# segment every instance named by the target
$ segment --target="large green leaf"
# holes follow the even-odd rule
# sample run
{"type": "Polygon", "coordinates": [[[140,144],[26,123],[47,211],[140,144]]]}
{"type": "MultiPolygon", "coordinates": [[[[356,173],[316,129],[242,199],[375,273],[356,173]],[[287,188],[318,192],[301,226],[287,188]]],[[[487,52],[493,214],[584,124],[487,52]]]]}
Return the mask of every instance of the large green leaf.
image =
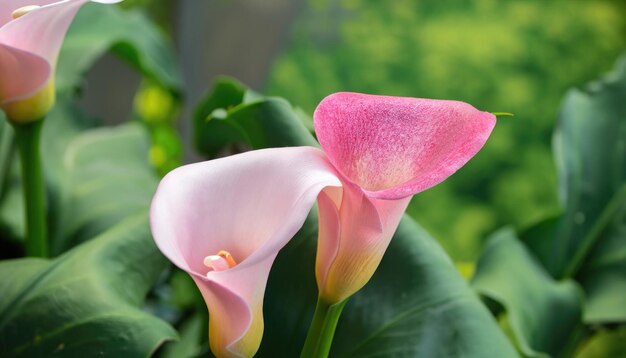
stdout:
{"type": "MultiPolygon", "coordinates": [[[[340,319],[331,354],[336,357],[516,357],[516,353],[488,311],[460,276],[449,259],[438,244],[422,228],[406,216],[402,221],[377,271],[365,288],[350,299],[340,319]]],[[[313,215],[298,235],[280,252],[270,275],[264,308],[265,318],[265,334],[258,357],[298,356],[312,316],[317,292],[314,275],[317,221],[313,215]]]]}
{"type": "Polygon", "coordinates": [[[569,342],[576,342],[576,335],[580,328],[582,316],[582,292],[573,280],[555,281],[525,246],[511,229],[502,229],[490,238],[479,260],[472,284],[478,293],[500,303],[506,312],[509,324],[520,349],[525,355],[535,357],[555,357],[571,355],[569,342]]]}
{"type": "Polygon", "coordinates": [[[561,197],[566,210],[559,221],[551,220],[535,227],[533,235],[524,235],[525,240],[549,271],[556,277],[577,277],[586,292],[585,321],[590,323],[626,321],[626,217],[626,114],[626,56],[618,62],[614,72],[598,81],[592,83],[584,90],[572,90],[567,95],[562,108],[554,140],[555,153],[561,181],[561,197]],[[538,230],[542,230],[549,235],[536,235],[538,230]]]}
{"type": "Polygon", "coordinates": [[[129,215],[147,209],[158,182],[156,175],[148,160],[149,138],[145,129],[138,123],[129,123],[115,128],[100,128],[84,132],[69,144],[64,155],[64,163],[63,184],[52,230],[52,248],[54,253],[59,253],[71,246],[97,235],[129,215]]]}
{"type": "Polygon", "coordinates": [[[127,61],[145,76],[176,93],[180,91],[181,84],[179,72],[171,45],[160,30],[140,12],[135,10],[126,11],[114,6],[104,6],[100,4],[86,4],[78,13],[65,39],[58,63],[56,84],[58,90],[62,91],[75,88],[80,86],[83,74],[106,52],[110,50],[127,61]]]}
{"type": "Polygon", "coordinates": [[[145,212],[129,218],[92,241],[78,247],[53,260],[37,259],[19,259],[0,262],[0,345],[3,357],[61,356],[66,357],[96,356],[115,357],[146,357],[165,341],[176,337],[175,331],[167,324],[141,308],[145,295],[163,269],[165,261],[151,239],[145,212]]]}
{"type": "Polygon", "coordinates": [[[243,145],[249,148],[263,148],[307,145],[312,146],[318,146],[318,144],[305,124],[305,117],[282,98],[272,97],[263,97],[248,89],[240,83],[228,78],[219,78],[212,90],[199,104],[194,115],[194,136],[196,148],[202,153],[210,157],[215,157],[223,150],[233,145],[243,145]]]}
{"type": "MultiPolygon", "coordinates": [[[[137,123],[130,123],[114,128],[101,128],[82,131],[90,120],[82,114],[68,102],[63,101],[55,110],[44,126],[43,143],[43,156],[49,195],[49,228],[52,253],[56,255],[71,247],[104,231],[125,217],[148,208],[152,196],[158,182],[156,174],[149,162],[148,154],[150,139],[144,127],[137,123]]],[[[9,179],[10,189],[0,204],[0,226],[9,238],[17,240],[23,237],[23,207],[19,172],[15,166],[9,179]]]]}

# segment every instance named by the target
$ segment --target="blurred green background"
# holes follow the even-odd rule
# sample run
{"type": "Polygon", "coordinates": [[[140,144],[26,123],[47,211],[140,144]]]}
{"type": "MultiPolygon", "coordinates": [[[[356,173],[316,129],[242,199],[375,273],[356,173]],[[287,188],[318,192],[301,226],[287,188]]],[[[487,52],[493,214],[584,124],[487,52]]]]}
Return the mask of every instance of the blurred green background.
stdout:
{"type": "MultiPolygon", "coordinates": [[[[501,117],[492,136],[483,150],[465,167],[445,182],[415,197],[408,212],[431,232],[460,266],[476,260],[485,238],[497,228],[506,225],[524,228],[560,211],[557,197],[555,169],[550,146],[552,132],[562,98],[570,87],[580,87],[611,69],[619,55],[626,50],[626,0],[551,1],[527,0],[473,0],[469,1],[397,0],[386,2],[371,0],[226,0],[195,1],[126,0],[124,6],[145,9],[173,38],[179,55],[185,84],[184,103],[180,112],[153,86],[143,86],[133,106],[141,117],[151,119],[158,140],[152,151],[153,161],[164,172],[178,165],[183,148],[186,162],[201,160],[190,146],[190,117],[195,105],[218,75],[231,75],[261,93],[284,97],[310,114],[321,99],[332,92],[353,91],[377,94],[462,100],[484,111],[514,113],[515,117],[501,117]],[[183,139],[178,145],[173,133],[165,130],[178,115],[183,139]]],[[[92,96],[107,111],[123,102],[109,95],[110,103],[103,103],[102,96],[92,96]]],[[[96,85],[111,75],[110,66],[91,78],[96,85]]],[[[104,112],[103,117],[120,117],[104,112]]]]}
{"type": "Polygon", "coordinates": [[[311,113],[322,98],[331,92],[346,91],[467,101],[482,110],[512,112],[516,117],[500,117],[494,133],[484,148],[468,165],[442,184],[414,197],[408,212],[438,238],[455,261],[461,264],[477,259],[484,237],[498,227],[511,224],[522,228],[559,211],[555,170],[550,147],[551,135],[561,100],[569,87],[582,85],[610,69],[618,56],[626,47],[626,1],[548,1],[511,0],[435,1],[395,0],[391,2],[368,0],[311,0],[306,3],[295,22],[286,47],[278,57],[268,75],[265,89],[268,94],[282,96],[311,113]]]}

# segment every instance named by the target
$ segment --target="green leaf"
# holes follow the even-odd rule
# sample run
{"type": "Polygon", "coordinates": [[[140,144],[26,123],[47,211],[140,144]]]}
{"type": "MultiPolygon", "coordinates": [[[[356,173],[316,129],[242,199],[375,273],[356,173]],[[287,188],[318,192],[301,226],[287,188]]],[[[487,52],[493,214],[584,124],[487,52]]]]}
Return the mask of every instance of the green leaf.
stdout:
{"type": "Polygon", "coordinates": [[[317,146],[319,145],[305,125],[306,121],[285,99],[273,97],[263,97],[245,88],[242,84],[227,78],[221,78],[216,83],[212,91],[199,105],[194,116],[195,144],[198,151],[210,157],[215,157],[223,150],[234,145],[243,145],[247,147],[256,149],[272,147],[298,146],[302,145],[317,146]]]}
{"type": "Polygon", "coordinates": [[[561,199],[566,209],[563,221],[553,245],[564,248],[548,261],[553,262],[547,267],[558,276],[575,274],[582,262],[582,257],[576,257],[581,249],[584,256],[597,240],[604,228],[595,228],[607,206],[626,183],[626,107],[624,103],[626,96],[626,56],[617,65],[615,72],[605,78],[590,84],[586,91],[572,90],[568,94],[562,107],[554,139],[554,149],[560,179],[561,199]]]}
{"type": "Polygon", "coordinates": [[[577,90],[570,91],[563,104],[554,140],[555,154],[561,182],[561,197],[566,210],[560,219],[547,221],[538,225],[528,233],[522,235],[528,245],[554,277],[576,277],[586,292],[585,323],[626,322],[626,253],[623,249],[626,244],[626,146],[626,107],[626,56],[618,62],[614,72],[604,78],[589,85],[585,91],[577,90]]]}
{"type": "Polygon", "coordinates": [[[54,253],[59,253],[68,248],[100,233],[130,215],[147,209],[158,182],[156,175],[148,160],[148,153],[150,142],[147,132],[142,126],[136,123],[129,123],[115,128],[100,128],[87,131],[74,139],[68,146],[64,158],[64,178],[52,233],[52,249],[54,253]]]}
{"type": "Polygon", "coordinates": [[[144,75],[174,93],[178,93],[182,85],[173,50],[168,40],[160,30],[140,12],[135,10],[126,11],[114,6],[104,6],[100,4],[87,4],[81,8],[73,22],[64,42],[58,63],[56,78],[57,91],[71,90],[80,87],[83,74],[105,53],[110,50],[125,60],[144,75]]]}
{"type": "MultiPolygon", "coordinates": [[[[453,356],[458,357],[516,357],[516,353],[488,311],[463,280],[439,245],[422,228],[406,216],[402,221],[377,271],[365,288],[350,299],[342,314],[331,353],[333,357],[395,356],[406,357],[422,356],[427,357],[453,356]]],[[[297,236],[280,252],[271,272],[264,306],[265,322],[264,337],[258,357],[298,356],[312,316],[317,292],[314,275],[317,221],[313,215],[297,236]]]]}
{"type": "Polygon", "coordinates": [[[571,355],[569,343],[576,342],[582,314],[582,292],[573,280],[555,281],[510,229],[502,229],[490,238],[478,262],[472,284],[476,291],[502,305],[507,314],[508,321],[520,350],[526,355],[531,357],[566,356],[571,355]]]}
{"type": "Polygon", "coordinates": [[[577,358],[596,358],[619,357],[626,357],[626,346],[624,343],[626,340],[626,327],[621,327],[623,328],[612,330],[604,330],[599,332],[591,339],[585,345],[576,355],[577,358]]]}
{"type": "Polygon", "coordinates": [[[585,291],[587,297],[584,316],[585,322],[594,324],[601,323],[611,323],[626,322],[626,203],[622,203],[621,207],[609,224],[609,228],[603,233],[601,241],[592,251],[577,277],[585,291]]]}
{"type": "Polygon", "coordinates": [[[165,266],[165,261],[151,239],[146,212],[129,218],[92,241],[78,247],[53,260],[35,259],[20,259],[0,262],[0,344],[4,357],[63,356],[76,356],[93,355],[113,357],[125,356],[146,357],[165,341],[177,337],[175,332],[168,324],[141,309],[145,295],[165,266]]]}

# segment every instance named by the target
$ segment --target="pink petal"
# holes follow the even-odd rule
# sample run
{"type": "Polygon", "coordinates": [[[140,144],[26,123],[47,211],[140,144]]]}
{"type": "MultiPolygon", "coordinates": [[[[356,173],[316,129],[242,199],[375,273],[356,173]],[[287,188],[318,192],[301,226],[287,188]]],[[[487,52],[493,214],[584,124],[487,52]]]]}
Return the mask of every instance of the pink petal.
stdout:
{"type": "Polygon", "coordinates": [[[12,13],[17,9],[27,6],[32,5],[39,6],[43,6],[51,4],[58,2],[58,0],[2,0],[0,3],[0,27],[13,20],[12,13]]]}
{"type": "Polygon", "coordinates": [[[316,275],[321,297],[331,303],[339,302],[353,295],[367,283],[377,268],[386,250],[411,197],[397,200],[385,200],[370,198],[357,185],[346,183],[340,198],[335,191],[324,190],[318,197],[318,205],[320,225],[316,263],[316,275]]]}
{"type": "Polygon", "coordinates": [[[369,95],[354,93],[336,93],[325,98],[319,105],[314,114],[314,124],[318,139],[333,165],[346,177],[363,188],[370,197],[385,199],[403,198],[425,190],[441,182],[460,168],[481,149],[495,125],[495,116],[487,112],[481,112],[464,102],[369,95]]]}
{"type": "Polygon", "coordinates": [[[0,82],[0,105],[13,101],[30,97],[33,94],[45,84],[50,76],[51,70],[49,63],[42,58],[27,52],[6,46],[0,43],[0,82]]]}
{"type": "MultiPolygon", "coordinates": [[[[41,0],[26,1],[22,0],[1,0],[0,5],[0,44],[3,48],[0,61],[2,80],[0,104],[30,97],[46,84],[56,66],[58,54],[67,30],[77,11],[87,0],[68,0],[56,2],[41,0]],[[32,11],[14,20],[11,19],[11,13],[15,10],[26,5],[41,5],[42,7],[32,11]],[[5,70],[4,66],[10,57],[21,59],[27,57],[25,53],[30,54],[29,58],[19,65],[11,64],[5,70]],[[42,64],[47,63],[47,70],[42,64]],[[48,71],[44,78],[43,71],[48,71]]],[[[121,0],[98,0],[102,3],[115,3],[121,0]]]]}
{"type": "Polygon", "coordinates": [[[307,147],[258,150],[211,161],[184,166],[173,171],[162,180],[151,205],[151,223],[153,235],[159,248],[174,264],[191,274],[205,297],[211,316],[211,341],[218,345],[211,348],[216,352],[241,353],[241,349],[247,349],[246,354],[255,351],[260,343],[259,320],[262,333],[262,299],[271,264],[278,252],[300,229],[319,193],[325,186],[341,186],[331,165],[319,149],[307,147]],[[202,261],[206,256],[215,254],[222,250],[228,251],[239,264],[229,270],[208,272],[202,261]]]}

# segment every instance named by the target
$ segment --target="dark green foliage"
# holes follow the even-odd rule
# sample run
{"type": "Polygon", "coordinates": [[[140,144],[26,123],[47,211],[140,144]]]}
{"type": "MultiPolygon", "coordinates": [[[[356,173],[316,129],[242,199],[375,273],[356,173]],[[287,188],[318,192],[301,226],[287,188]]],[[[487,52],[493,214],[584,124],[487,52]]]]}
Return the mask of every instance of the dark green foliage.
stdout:
{"type": "Polygon", "coordinates": [[[0,345],[3,357],[26,357],[58,355],[65,357],[81,357],[87,354],[114,357],[146,357],[165,341],[176,338],[176,332],[167,324],[141,308],[145,295],[164,267],[165,261],[151,239],[148,226],[146,212],[129,218],[97,238],[68,252],[53,260],[35,259],[30,258],[4,261],[0,263],[0,345]]]}
{"type": "Polygon", "coordinates": [[[317,143],[303,122],[302,117],[285,99],[273,97],[264,97],[246,88],[235,80],[222,78],[217,81],[212,90],[199,104],[194,115],[194,137],[196,150],[211,158],[216,157],[221,151],[236,145],[252,148],[278,147],[303,145],[316,146],[317,143]]]}
{"type": "MultiPolygon", "coordinates": [[[[495,235],[486,247],[479,261],[473,285],[479,293],[501,304],[505,309],[510,327],[522,352],[528,355],[539,356],[543,353],[555,357],[570,357],[583,339],[592,336],[593,330],[603,325],[623,325],[626,320],[626,171],[626,64],[624,56],[611,74],[590,84],[585,91],[573,90],[569,92],[563,104],[554,138],[554,147],[560,180],[561,196],[564,213],[557,217],[546,219],[522,233],[520,242],[512,231],[505,231],[495,235]]],[[[615,340],[606,340],[607,344],[615,344],[615,340]]]]}

